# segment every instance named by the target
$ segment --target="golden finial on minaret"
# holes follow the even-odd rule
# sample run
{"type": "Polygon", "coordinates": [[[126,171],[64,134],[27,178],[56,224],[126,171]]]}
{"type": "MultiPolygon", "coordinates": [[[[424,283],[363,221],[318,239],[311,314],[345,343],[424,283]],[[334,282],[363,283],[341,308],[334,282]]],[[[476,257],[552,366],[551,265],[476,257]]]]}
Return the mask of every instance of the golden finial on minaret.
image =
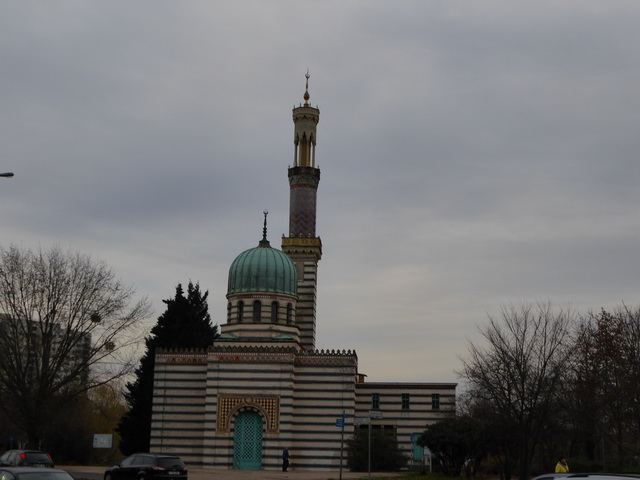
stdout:
{"type": "Polygon", "coordinates": [[[304,98],[305,101],[304,106],[307,107],[309,106],[309,102],[310,96],[308,90],[308,86],[310,75],[309,76],[309,71],[307,68],[307,73],[305,74],[306,80],[306,84],[304,98]]]}

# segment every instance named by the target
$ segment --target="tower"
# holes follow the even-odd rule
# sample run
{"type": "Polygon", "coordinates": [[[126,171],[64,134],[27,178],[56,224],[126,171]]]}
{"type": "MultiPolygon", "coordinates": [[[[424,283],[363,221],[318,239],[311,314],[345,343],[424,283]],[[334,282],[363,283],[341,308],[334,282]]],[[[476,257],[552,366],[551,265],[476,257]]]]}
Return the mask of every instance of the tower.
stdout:
{"type": "Polygon", "coordinates": [[[289,255],[297,269],[297,289],[298,299],[296,313],[296,323],[300,330],[301,347],[306,350],[315,350],[317,272],[317,268],[322,252],[321,240],[316,234],[316,204],[317,190],[320,178],[320,171],[317,167],[315,157],[316,129],[319,119],[319,109],[310,106],[308,89],[309,75],[307,71],[304,98],[304,104],[293,109],[294,135],[294,161],[288,172],[290,193],[289,235],[282,238],[282,251],[289,255]]]}

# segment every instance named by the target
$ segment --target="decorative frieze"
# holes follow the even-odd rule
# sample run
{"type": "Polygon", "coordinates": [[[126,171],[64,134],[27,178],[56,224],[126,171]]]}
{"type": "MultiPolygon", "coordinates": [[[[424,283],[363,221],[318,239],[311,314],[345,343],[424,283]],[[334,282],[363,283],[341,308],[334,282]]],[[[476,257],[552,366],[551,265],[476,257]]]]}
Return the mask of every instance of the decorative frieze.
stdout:
{"type": "Polygon", "coordinates": [[[186,350],[165,350],[157,354],[156,357],[158,363],[175,364],[206,364],[207,360],[207,355],[200,350],[196,353],[186,350]]]}
{"type": "Polygon", "coordinates": [[[234,394],[218,394],[217,424],[217,431],[220,433],[229,433],[232,419],[238,412],[245,410],[256,410],[260,412],[264,418],[265,422],[265,429],[267,433],[278,433],[279,429],[280,413],[280,398],[278,395],[258,394],[246,395],[234,394]]]}

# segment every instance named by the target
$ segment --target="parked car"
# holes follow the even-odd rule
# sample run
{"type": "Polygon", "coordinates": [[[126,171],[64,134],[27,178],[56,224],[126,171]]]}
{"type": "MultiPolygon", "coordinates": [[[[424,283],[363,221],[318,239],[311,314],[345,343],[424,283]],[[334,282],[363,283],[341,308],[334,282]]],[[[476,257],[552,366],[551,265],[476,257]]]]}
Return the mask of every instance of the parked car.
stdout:
{"type": "Polygon", "coordinates": [[[631,480],[636,479],[640,480],[640,475],[636,474],[626,474],[604,473],[548,473],[535,477],[530,480],[578,480],[582,479],[595,480],[631,480]]]}
{"type": "Polygon", "coordinates": [[[0,467],[0,480],[74,480],[70,474],[63,470],[52,468],[19,467],[18,467],[0,467]]]}
{"type": "Polygon", "coordinates": [[[28,467],[39,467],[54,468],[54,463],[50,455],[46,452],[34,450],[9,450],[0,456],[0,466],[28,467]]]}
{"type": "Polygon", "coordinates": [[[581,479],[587,478],[591,480],[625,480],[640,479],[640,474],[629,474],[607,473],[574,473],[567,478],[574,479],[581,479]]]}
{"type": "Polygon", "coordinates": [[[530,480],[555,480],[573,475],[574,474],[568,473],[549,473],[541,475],[540,475],[530,480]]]}
{"type": "Polygon", "coordinates": [[[182,460],[178,456],[167,454],[139,453],[125,458],[121,463],[106,470],[104,476],[104,480],[165,480],[169,479],[178,480],[187,480],[188,476],[188,471],[186,466],[182,460]]]}

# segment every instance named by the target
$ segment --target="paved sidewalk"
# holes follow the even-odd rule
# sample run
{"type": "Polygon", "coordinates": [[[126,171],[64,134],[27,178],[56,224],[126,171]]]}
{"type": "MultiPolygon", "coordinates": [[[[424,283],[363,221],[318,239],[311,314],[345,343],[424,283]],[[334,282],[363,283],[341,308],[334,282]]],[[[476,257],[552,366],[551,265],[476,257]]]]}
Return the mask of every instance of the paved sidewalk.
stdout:
{"type": "MultiPolygon", "coordinates": [[[[327,471],[323,472],[309,471],[297,471],[293,470],[287,472],[258,470],[260,471],[238,470],[229,470],[198,468],[189,468],[189,480],[296,480],[339,480],[339,471],[327,471]]],[[[59,466],[63,469],[66,470],[76,478],[86,478],[90,480],[101,479],[106,467],[84,466],[59,466]]],[[[343,470],[342,475],[343,480],[368,479],[368,473],[358,472],[356,473],[343,470]]],[[[403,474],[377,473],[372,473],[372,478],[387,477],[396,475],[400,478],[403,474]]]]}

